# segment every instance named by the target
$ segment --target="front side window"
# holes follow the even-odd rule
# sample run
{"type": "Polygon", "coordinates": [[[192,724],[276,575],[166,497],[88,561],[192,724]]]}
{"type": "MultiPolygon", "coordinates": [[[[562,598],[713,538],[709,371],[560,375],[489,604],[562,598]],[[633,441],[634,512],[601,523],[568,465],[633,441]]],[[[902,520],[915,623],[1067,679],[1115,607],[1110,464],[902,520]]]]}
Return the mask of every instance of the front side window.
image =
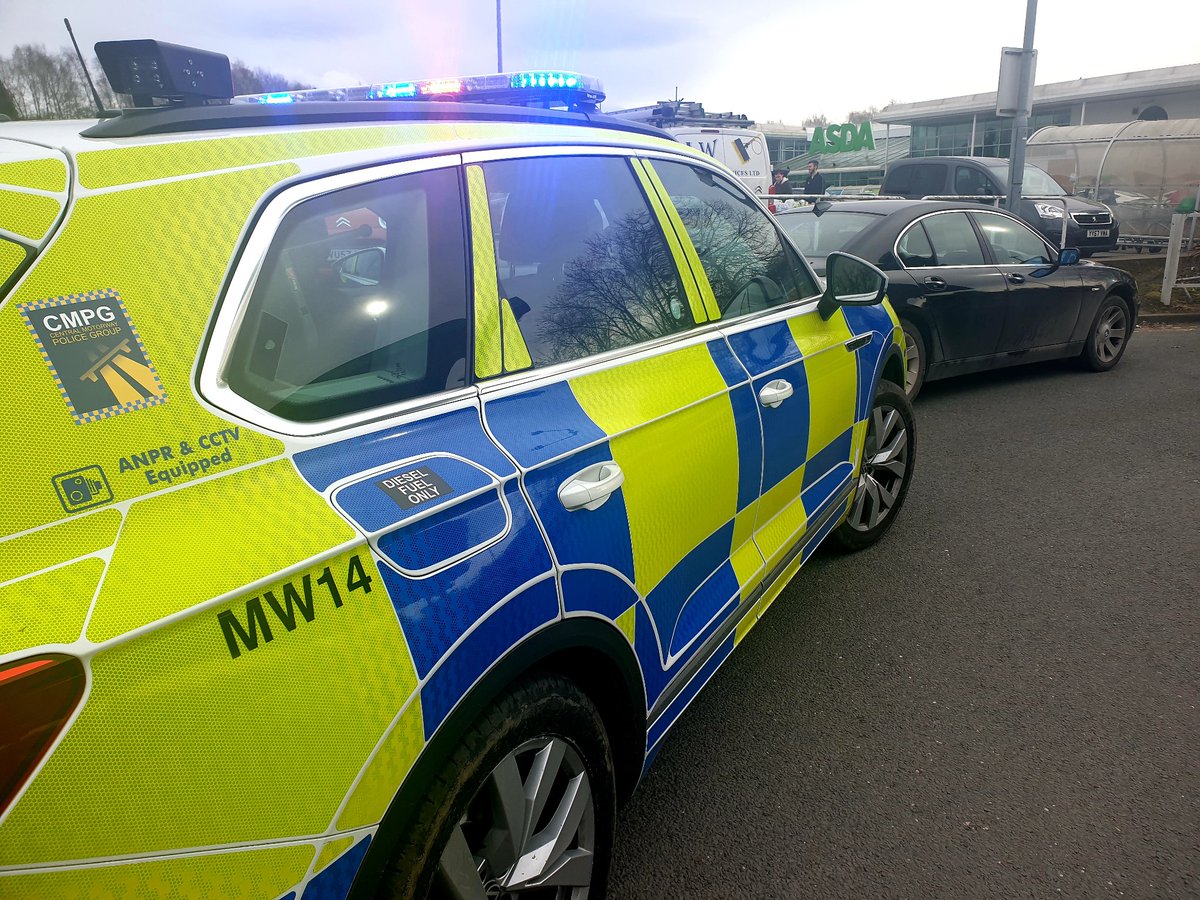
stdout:
{"type": "Polygon", "coordinates": [[[782,241],[769,214],[764,211],[743,191],[707,170],[680,163],[654,160],[652,164],[680,215],[700,259],[723,317],[731,318],[821,293],[810,273],[782,241]]]}
{"type": "Polygon", "coordinates": [[[973,214],[992,250],[998,263],[1004,265],[1045,265],[1051,262],[1050,253],[1044,241],[1024,224],[1008,217],[995,214],[973,214]]]}
{"type": "Polygon", "coordinates": [[[457,169],[441,169],[391,178],[330,193],[300,203],[286,214],[270,247],[236,335],[224,376],[233,391],[265,410],[294,421],[318,421],[465,385],[467,341],[467,289],[461,196],[457,169]]]}
{"type": "Polygon", "coordinates": [[[929,216],[922,220],[935,255],[935,265],[942,266],[982,265],[986,263],[985,257],[974,230],[965,212],[948,212],[929,216]]]}
{"type": "Polygon", "coordinates": [[[988,176],[977,168],[966,166],[956,166],[955,175],[954,192],[959,195],[966,196],[993,196],[995,192],[988,176]]]}
{"type": "Polygon", "coordinates": [[[670,248],[627,160],[613,156],[562,156],[483,163],[496,256],[500,296],[508,300],[534,367],[563,362],[660,338],[695,325],[670,248]]]}

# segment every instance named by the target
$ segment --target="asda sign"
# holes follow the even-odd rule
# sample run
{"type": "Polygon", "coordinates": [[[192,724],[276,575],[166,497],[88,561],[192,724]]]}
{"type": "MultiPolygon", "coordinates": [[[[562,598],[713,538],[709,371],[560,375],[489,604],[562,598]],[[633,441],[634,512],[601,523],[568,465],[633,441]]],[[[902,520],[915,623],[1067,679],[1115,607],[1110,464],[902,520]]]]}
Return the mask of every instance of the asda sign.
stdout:
{"type": "Polygon", "coordinates": [[[852,123],[816,127],[809,148],[810,152],[819,153],[833,153],[855,151],[865,149],[874,150],[875,146],[871,122],[864,122],[859,125],[852,123]]]}

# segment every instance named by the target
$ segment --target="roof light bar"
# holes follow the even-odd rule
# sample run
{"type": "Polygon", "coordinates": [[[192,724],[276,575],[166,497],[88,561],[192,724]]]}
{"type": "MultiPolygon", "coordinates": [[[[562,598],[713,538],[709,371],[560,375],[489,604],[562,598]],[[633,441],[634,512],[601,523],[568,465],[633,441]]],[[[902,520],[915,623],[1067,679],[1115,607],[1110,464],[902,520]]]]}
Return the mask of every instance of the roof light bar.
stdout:
{"type": "Polygon", "coordinates": [[[408,99],[494,103],[512,105],[575,109],[595,111],[606,96],[598,78],[568,71],[531,70],[525,71],[463,77],[380,83],[367,86],[243,95],[234,98],[232,102],[272,104],[319,101],[402,100],[408,99]]]}

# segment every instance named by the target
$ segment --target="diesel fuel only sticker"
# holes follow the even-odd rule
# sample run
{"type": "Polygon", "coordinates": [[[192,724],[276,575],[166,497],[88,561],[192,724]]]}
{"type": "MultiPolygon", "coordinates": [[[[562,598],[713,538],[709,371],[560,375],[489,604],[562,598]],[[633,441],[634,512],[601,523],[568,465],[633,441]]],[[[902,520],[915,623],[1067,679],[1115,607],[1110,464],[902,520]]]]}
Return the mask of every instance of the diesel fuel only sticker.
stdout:
{"type": "Polygon", "coordinates": [[[76,424],[92,423],[125,412],[150,407],[167,401],[166,392],[119,295],[111,288],[18,305],[18,309],[25,320],[76,424]]]}

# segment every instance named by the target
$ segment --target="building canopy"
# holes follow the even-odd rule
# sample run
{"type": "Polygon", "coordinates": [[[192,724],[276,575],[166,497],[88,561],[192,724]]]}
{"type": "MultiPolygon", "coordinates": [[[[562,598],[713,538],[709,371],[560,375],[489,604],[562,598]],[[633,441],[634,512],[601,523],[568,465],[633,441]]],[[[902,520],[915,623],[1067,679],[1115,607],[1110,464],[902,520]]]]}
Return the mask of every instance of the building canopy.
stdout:
{"type": "Polygon", "coordinates": [[[1046,127],[1032,135],[1027,146],[1027,161],[1047,171],[1065,190],[1109,204],[1120,223],[1123,237],[1167,235],[1172,213],[1193,211],[1200,186],[1200,118],[1171,120],[1046,127]]]}

